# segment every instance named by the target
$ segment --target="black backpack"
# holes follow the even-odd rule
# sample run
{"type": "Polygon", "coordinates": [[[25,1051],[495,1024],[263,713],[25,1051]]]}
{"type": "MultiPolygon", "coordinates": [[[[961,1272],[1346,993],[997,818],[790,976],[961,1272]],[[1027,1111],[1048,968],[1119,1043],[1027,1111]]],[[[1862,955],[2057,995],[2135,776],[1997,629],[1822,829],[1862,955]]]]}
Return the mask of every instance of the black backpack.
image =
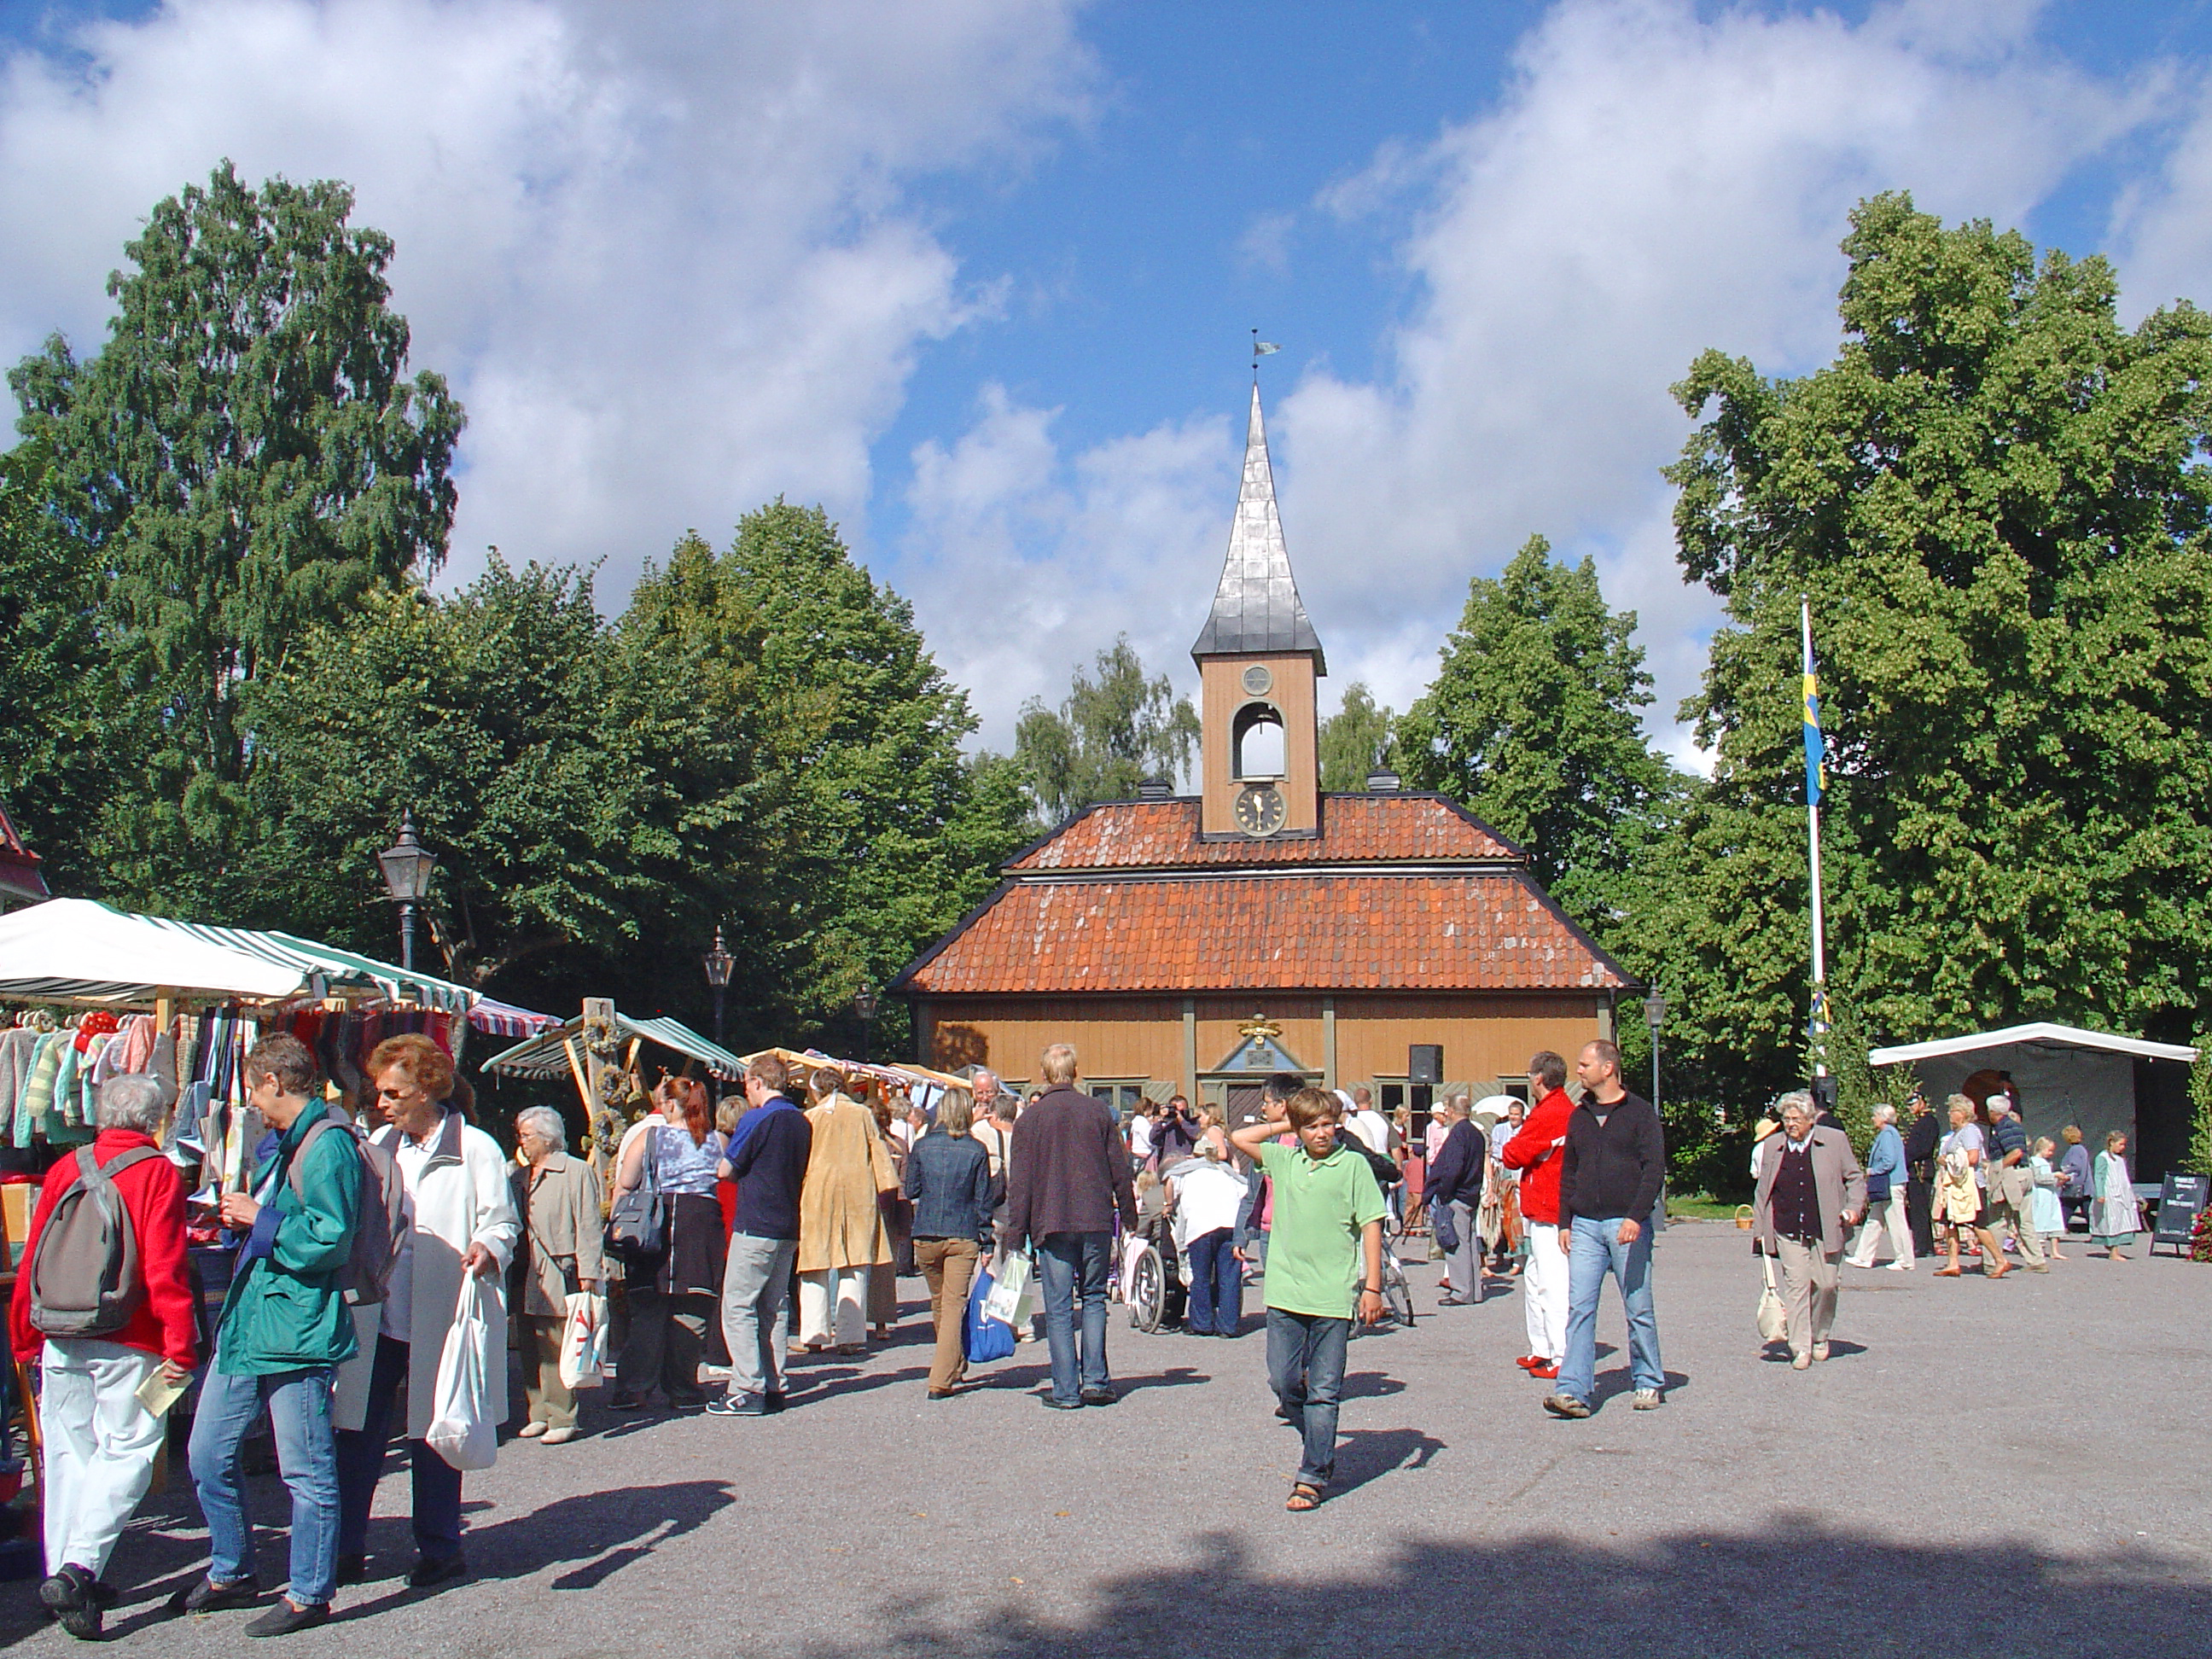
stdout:
{"type": "Polygon", "coordinates": [[[150,1145],[128,1150],[103,1166],[97,1163],[93,1147],[86,1145],[76,1152],[78,1179],[66,1188],[50,1210],[29,1264],[32,1325],[47,1337],[106,1337],[129,1324],[145,1293],[134,1224],[112,1177],[126,1168],[162,1155],[150,1145]]]}

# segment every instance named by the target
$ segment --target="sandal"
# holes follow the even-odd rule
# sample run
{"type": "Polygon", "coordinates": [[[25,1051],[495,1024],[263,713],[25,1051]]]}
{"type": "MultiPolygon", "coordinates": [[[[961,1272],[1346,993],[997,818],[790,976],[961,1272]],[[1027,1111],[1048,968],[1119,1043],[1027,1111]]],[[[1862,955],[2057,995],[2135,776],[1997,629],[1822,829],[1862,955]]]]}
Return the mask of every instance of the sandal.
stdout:
{"type": "Polygon", "coordinates": [[[1295,1484],[1285,1507],[1291,1512],[1306,1512],[1316,1509],[1323,1500],[1323,1493],[1321,1488],[1308,1483],[1299,1482],[1295,1484]]]}

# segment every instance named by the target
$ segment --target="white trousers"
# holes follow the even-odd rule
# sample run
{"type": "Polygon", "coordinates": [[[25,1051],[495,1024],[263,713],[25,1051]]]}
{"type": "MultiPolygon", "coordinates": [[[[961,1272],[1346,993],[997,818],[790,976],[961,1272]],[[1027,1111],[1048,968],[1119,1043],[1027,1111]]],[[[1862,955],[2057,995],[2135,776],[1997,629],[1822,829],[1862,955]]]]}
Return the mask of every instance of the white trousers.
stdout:
{"type": "Polygon", "coordinates": [[[112,1341],[80,1338],[47,1340],[41,1358],[45,1558],[49,1577],[71,1564],[100,1577],[118,1537],[149,1488],[166,1420],[149,1414],[135,1393],[160,1364],[155,1357],[112,1341]]]}
{"type": "Polygon", "coordinates": [[[1886,1231],[1894,1262],[1909,1271],[1914,1264],[1914,1248],[1909,1227],[1903,1183],[1892,1185],[1890,1196],[1877,1205],[1870,1205],[1848,1257],[1852,1266],[1863,1268],[1872,1267],[1878,1244],[1886,1231]]]}
{"type": "Polygon", "coordinates": [[[805,1345],[827,1341],[843,1347],[863,1344],[866,1336],[866,1311],[871,1268],[861,1267],[803,1273],[799,1276],[799,1341],[805,1345]]]}
{"type": "Polygon", "coordinates": [[[1569,1255],[1559,1248],[1559,1230],[1556,1224],[1527,1222],[1528,1249],[1522,1279],[1528,1354],[1541,1356],[1556,1364],[1564,1358],[1569,1279],[1569,1255]]]}

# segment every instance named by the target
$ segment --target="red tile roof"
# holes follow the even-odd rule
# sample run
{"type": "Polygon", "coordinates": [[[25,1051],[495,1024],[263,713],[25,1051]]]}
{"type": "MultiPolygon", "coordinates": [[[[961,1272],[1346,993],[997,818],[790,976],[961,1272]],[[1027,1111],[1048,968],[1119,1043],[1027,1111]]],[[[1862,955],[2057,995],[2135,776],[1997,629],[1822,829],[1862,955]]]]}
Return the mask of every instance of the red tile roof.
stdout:
{"type": "Polygon", "coordinates": [[[1455,805],[1437,795],[1330,793],[1322,796],[1320,836],[1261,841],[1199,839],[1199,802],[1194,799],[1106,803],[1093,806],[1006,865],[1009,873],[1054,871],[1358,862],[1522,860],[1522,851],[1455,805]]]}
{"type": "Polygon", "coordinates": [[[1296,989],[1443,991],[1599,990],[1625,987],[1628,979],[1519,871],[1443,874],[1310,874],[1013,880],[894,982],[893,990],[929,994],[1296,989]]]}

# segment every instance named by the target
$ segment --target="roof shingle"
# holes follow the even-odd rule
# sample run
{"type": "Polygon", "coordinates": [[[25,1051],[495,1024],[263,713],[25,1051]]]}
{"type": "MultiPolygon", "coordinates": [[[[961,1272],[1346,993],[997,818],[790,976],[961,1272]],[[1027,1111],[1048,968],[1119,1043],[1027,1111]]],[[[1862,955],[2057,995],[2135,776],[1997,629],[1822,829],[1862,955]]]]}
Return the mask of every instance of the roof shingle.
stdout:
{"type": "Polygon", "coordinates": [[[924,994],[1308,989],[1438,991],[1601,990],[1625,987],[1625,977],[1519,872],[1498,870],[1457,874],[1306,874],[1015,881],[904,975],[894,988],[924,994]]]}
{"type": "Polygon", "coordinates": [[[1264,866],[1291,864],[1522,860],[1520,850],[1441,795],[1327,793],[1322,796],[1319,838],[1201,841],[1199,802],[1194,799],[1105,803],[1092,807],[1005,866],[1008,872],[1182,867],[1264,866]]]}

